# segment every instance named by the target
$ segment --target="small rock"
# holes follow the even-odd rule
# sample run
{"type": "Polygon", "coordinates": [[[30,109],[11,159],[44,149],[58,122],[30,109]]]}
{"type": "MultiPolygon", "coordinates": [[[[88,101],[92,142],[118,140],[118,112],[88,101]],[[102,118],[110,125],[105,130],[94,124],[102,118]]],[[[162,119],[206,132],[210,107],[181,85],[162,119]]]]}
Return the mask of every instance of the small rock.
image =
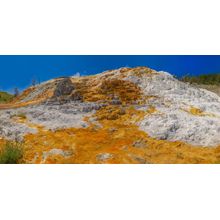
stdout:
{"type": "Polygon", "coordinates": [[[143,158],[139,156],[132,154],[128,154],[128,156],[134,160],[135,160],[140,164],[149,164],[149,162],[148,162],[143,158]]]}
{"type": "Polygon", "coordinates": [[[64,157],[68,157],[72,155],[72,152],[70,151],[65,151],[61,149],[51,149],[50,151],[44,152],[43,151],[42,162],[43,164],[49,156],[56,155],[60,155],[64,157]]]}
{"type": "Polygon", "coordinates": [[[113,127],[111,128],[109,128],[109,132],[113,133],[113,132],[117,131],[117,129],[113,127]]]}
{"type": "Polygon", "coordinates": [[[96,158],[98,161],[105,161],[109,159],[113,158],[113,154],[109,153],[101,153],[97,155],[96,158]]]}
{"type": "Polygon", "coordinates": [[[139,140],[138,140],[133,143],[133,147],[139,148],[143,148],[147,147],[146,141],[142,139],[141,139],[139,140]]]}
{"type": "Polygon", "coordinates": [[[54,97],[56,98],[61,96],[70,95],[71,93],[75,88],[72,82],[71,83],[71,79],[67,78],[63,78],[65,79],[61,79],[58,83],[55,89],[54,93],[54,97]]]}
{"type": "Polygon", "coordinates": [[[135,157],[133,158],[141,164],[146,164],[146,160],[143,158],[139,157],[135,157]]]}

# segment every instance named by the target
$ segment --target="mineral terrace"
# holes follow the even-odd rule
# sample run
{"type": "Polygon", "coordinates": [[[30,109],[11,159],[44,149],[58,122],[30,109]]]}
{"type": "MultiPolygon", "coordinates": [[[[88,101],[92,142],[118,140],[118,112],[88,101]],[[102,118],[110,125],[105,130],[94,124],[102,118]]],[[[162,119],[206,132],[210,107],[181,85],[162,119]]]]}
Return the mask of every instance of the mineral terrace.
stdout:
{"type": "Polygon", "coordinates": [[[0,105],[0,147],[8,140],[22,142],[24,147],[24,163],[155,163],[220,163],[220,97],[216,94],[204,89],[200,89],[179,81],[170,74],[165,72],[160,72],[144,67],[122,68],[105,72],[95,75],[83,77],[64,77],[51,80],[27,89],[18,97],[8,104],[0,105]]]}

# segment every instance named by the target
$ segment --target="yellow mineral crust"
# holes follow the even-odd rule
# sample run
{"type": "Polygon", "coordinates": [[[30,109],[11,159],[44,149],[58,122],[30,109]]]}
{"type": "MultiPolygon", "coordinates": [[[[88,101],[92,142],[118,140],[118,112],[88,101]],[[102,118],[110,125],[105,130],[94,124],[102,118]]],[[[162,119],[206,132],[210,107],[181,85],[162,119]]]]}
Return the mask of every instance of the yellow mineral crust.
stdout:
{"type": "Polygon", "coordinates": [[[191,114],[195,115],[200,116],[204,115],[204,113],[201,109],[194,107],[191,106],[191,107],[189,111],[191,114]]]}
{"type": "Polygon", "coordinates": [[[215,117],[219,117],[217,116],[216,115],[211,113],[205,112],[198,108],[193,106],[189,106],[191,107],[188,109],[181,109],[184,111],[188,112],[188,113],[193,115],[196,116],[206,116],[215,117]]]}
{"type": "Polygon", "coordinates": [[[92,102],[103,101],[101,102],[110,101],[116,98],[120,100],[123,103],[130,103],[134,101],[139,100],[141,97],[141,93],[139,88],[134,84],[128,81],[112,78],[114,79],[102,79],[102,81],[101,81],[94,79],[88,78],[84,78],[86,79],[79,80],[74,82],[74,86],[76,87],[76,92],[77,92],[82,96],[83,100],[83,101],[92,102]]]}
{"type": "Polygon", "coordinates": [[[40,129],[38,133],[26,135],[24,142],[24,148],[25,152],[24,159],[26,163],[42,163],[43,159],[43,154],[53,149],[59,149],[70,152],[69,157],[64,157],[61,155],[52,155],[47,157],[44,163],[76,163],[80,164],[99,163],[127,163],[125,164],[134,163],[199,163],[220,163],[220,147],[213,148],[192,146],[181,142],[171,142],[163,140],[159,140],[149,137],[145,132],[141,131],[135,123],[142,119],[147,114],[156,111],[151,109],[148,113],[136,110],[131,107],[122,107],[108,106],[98,111],[92,116],[98,119],[99,125],[91,123],[89,127],[85,128],[76,128],[64,129],[53,132],[51,131],[40,129]],[[101,159],[100,155],[108,155],[109,157],[101,159]],[[110,116],[107,115],[111,112],[110,116]]]}

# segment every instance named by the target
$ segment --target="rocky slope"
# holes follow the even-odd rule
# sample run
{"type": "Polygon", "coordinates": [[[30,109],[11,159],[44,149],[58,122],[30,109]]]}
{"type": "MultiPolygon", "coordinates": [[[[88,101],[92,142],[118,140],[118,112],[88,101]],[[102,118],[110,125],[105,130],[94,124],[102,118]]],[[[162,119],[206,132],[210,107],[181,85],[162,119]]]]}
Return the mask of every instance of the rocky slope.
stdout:
{"type": "Polygon", "coordinates": [[[146,67],[138,67],[136,68],[122,68],[101,73],[93,76],[60,78],[54,79],[28,89],[9,104],[0,105],[0,146],[8,139],[24,142],[24,162],[29,163],[218,163],[220,159],[220,96],[204,89],[196,88],[178,80],[168,73],[155,71],[146,67]]]}

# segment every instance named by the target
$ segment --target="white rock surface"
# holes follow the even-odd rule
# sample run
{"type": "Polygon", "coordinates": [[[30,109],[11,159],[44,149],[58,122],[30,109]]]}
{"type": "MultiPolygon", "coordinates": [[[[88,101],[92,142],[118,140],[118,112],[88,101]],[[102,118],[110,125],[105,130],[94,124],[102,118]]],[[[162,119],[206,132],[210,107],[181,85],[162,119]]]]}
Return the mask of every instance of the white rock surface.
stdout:
{"type": "Polygon", "coordinates": [[[72,154],[72,152],[70,151],[65,151],[61,149],[57,149],[56,148],[52,149],[50,151],[44,152],[43,153],[42,159],[41,163],[45,163],[45,162],[49,156],[56,155],[60,155],[65,158],[71,156],[72,154]]]}
{"type": "Polygon", "coordinates": [[[17,123],[13,120],[13,116],[17,114],[17,113],[16,109],[15,111],[8,110],[6,111],[0,111],[0,137],[2,137],[11,140],[15,140],[20,141],[22,140],[24,135],[30,133],[36,133],[37,131],[36,129],[28,127],[27,125],[19,123],[17,123]]]}
{"type": "Polygon", "coordinates": [[[17,139],[21,140],[23,136],[29,133],[36,133],[37,129],[32,128],[27,125],[29,124],[34,124],[43,126],[47,129],[54,130],[65,128],[69,128],[74,127],[79,128],[88,126],[86,122],[82,119],[87,116],[91,116],[96,110],[100,108],[99,104],[91,103],[71,102],[66,104],[58,105],[53,104],[49,105],[45,104],[26,107],[16,109],[4,110],[0,111],[0,137],[11,139],[17,139]],[[27,124],[23,123],[17,123],[13,120],[13,116],[19,115],[23,114],[27,117],[27,124]]]}
{"type": "Polygon", "coordinates": [[[174,78],[171,74],[164,72],[158,72],[158,74],[152,75],[146,75],[140,78],[132,75],[128,76],[127,79],[137,84],[143,91],[145,95],[149,96],[150,95],[158,97],[151,100],[150,104],[157,108],[157,112],[145,117],[143,121],[139,125],[141,129],[145,131],[151,136],[160,139],[164,139],[172,141],[181,141],[189,143],[189,144],[205,146],[215,146],[220,145],[220,98],[218,95],[203,89],[195,88],[174,78]],[[183,110],[188,110],[192,107],[198,108],[205,113],[201,116],[192,114],[183,110]]]}

